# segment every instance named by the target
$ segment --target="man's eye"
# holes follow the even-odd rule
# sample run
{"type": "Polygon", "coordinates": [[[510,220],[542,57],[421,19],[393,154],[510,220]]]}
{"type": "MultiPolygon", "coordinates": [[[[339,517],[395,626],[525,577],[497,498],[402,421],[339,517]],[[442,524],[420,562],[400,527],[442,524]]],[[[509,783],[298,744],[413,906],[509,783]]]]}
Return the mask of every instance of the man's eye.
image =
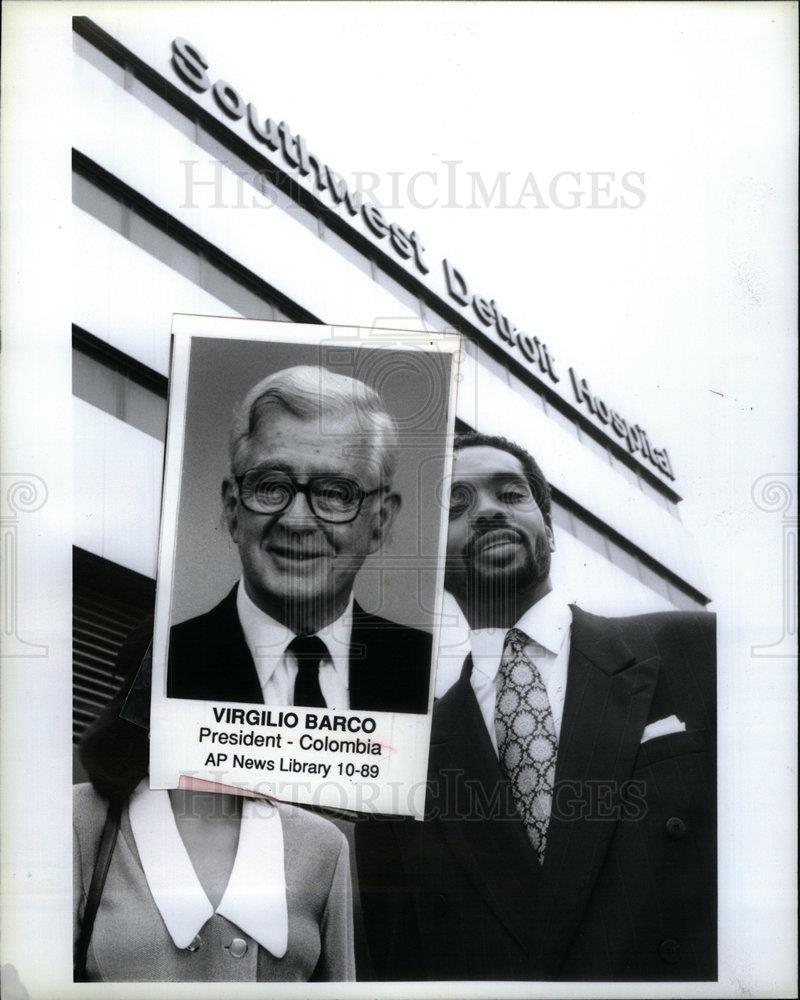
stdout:
{"type": "Polygon", "coordinates": [[[360,488],[355,482],[345,479],[332,479],[328,480],[319,480],[314,484],[313,493],[315,501],[326,508],[348,509],[358,503],[360,498],[360,488]]]}
{"type": "Polygon", "coordinates": [[[264,477],[245,485],[245,494],[258,502],[270,506],[278,506],[286,503],[291,497],[292,488],[290,483],[283,479],[264,477]]]}
{"type": "Polygon", "coordinates": [[[506,490],[499,494],[499,499],[506,503],[518,505],[529,502],[531,497],[529,492],[519,489],[512,490],[506,490]]]}
{"type": "Polygon", "coordinates": [[[450,497],[449,508],[451,518],[459,515],[471,507],[474,499],[473,490],[468,486],[461,484],[456,484],[452,489],[450,497]]]}

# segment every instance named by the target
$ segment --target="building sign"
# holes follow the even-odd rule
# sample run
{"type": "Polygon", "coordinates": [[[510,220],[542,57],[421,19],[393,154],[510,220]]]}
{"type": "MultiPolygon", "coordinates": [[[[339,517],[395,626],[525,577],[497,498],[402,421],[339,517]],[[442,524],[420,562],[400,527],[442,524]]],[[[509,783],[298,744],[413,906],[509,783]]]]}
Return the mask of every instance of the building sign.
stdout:
{"type": "MultiPolygon", "coordinates": [[[[270,161],[294,178],[305,191],[337,211],[338,215],[381,252],[402,266],[409,275],[424,284],[427,291],[456,310],[479,336],[488,337],[511,357],[541,379],[555,386],[561,381],[553,356],[546,343],[518,328],[501,310],[494,299],[473,291],[462,272],[446,258],[441,261],[441,273],[432,272],[422,240],[416,230],[409,231],[387,219],[377,206],[363,200],[358,192],[350,190],[345,180],[311,151],[302,135],[293,133],[286,122],[263,117],[256,105],[245,100],[233,85],[221,78],[213,82],[208,73],[209,63],[197,47],[183,37],[172,41],[171,66],[183,82],[198,94],[211,93],[217,110],[229,123],[239,123],[246,131],[248,141],[270,161]]],[[[570,367],[569,371],[577,404],[608,436],[617,436],[637,460],[646,463],[672,482],[675,478],[666,449],[653,448],[645,431],[592,394],[587,383],[570,367]]]]}
{"type": "Polygon", "coordinates": [[[478,294],[472,294],[463,275],[445,258],[442,262],[448,295],[459,305],[470,307],[480,323],[485,327],[491,328],[504,347],[516,350],[531,365],[537,366],[542,374],[548,376],[553,383],[561,381],[556,373],[554,363],[547,346],[538,339],[518,330],[514,325],[499,309],[494,299],[488,300],[478,294]]]}
{"type": "Polygon", "coordinates": [[[640,425],[631,423],[610,407],[599,396],[593,395],[585,378],[581,378],[571,366],[569,372],[577,402],[585,405],[589,413],[604,427],[610,427],[617,436],[623,440],[632,454],[639,455],[654,465],[659,471],[672,480],[674,476],[668,454],[666,449],[656,449],[651,446],[646,432],[640,425]]]}

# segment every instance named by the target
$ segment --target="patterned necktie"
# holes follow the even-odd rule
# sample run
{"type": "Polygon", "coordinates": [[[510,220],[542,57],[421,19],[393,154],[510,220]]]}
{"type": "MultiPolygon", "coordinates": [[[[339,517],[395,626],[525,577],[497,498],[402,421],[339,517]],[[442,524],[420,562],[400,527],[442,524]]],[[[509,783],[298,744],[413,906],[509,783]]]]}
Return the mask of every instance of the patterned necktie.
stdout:
{"type": "Polygon", "coordinates": [[[326,708],[326,703],[319,684],[319,667],[322,659],[330,655],[324,642],[316,635],[295,636],[287,648],[295,656],[298,667],[298,673],[295,680],[293,704],[297,706],[326,708]]]}
{"type": "Polygon", "coordinates": [[[495,714],[495,726],[500,764],[511,783],[515,800],[540,864],[544,861],[547,834],[552,804],[558,743],[549,699],[539,671],[528,651],[529,638],[518,629],[512,628],[506,636],[498,677],[495,714]]]}

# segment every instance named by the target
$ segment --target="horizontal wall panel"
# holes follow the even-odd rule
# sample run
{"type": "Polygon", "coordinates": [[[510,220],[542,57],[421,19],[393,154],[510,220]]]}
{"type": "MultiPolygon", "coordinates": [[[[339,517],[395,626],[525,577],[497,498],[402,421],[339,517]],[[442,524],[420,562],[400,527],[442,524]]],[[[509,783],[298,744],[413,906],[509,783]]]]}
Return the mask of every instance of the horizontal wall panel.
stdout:
{"type": "Polygon", "coordinates": [[[228,306],[82,210],[73,208],[73,322],[131,357],[164,375],[168,375],[171,319],[173,312],[234,316],[239,315],[228,306]]]}
{"type": "Polygon", "coordinates": [[[163,454],[162,442],[73,396],[74,440],[74,493],[75,545],[103,558],[149,577],[155,577],[163,454]]]}
{"type": "Polygon", "coordinates": [[[220,197],[214,187],[217,169],[208,153],[85,60],[75,57],[75,100],[85,111],[75,122],[75,148],[298,304],[326,322],[345,325],[390,325],[392,320],[416,315],[396,298],[342,258],[332,248],[278,207],[236,207],[241,182],[232,171],[219,164],[220,197]],[[187,189],[187,169],[195,170],[194,178],[210,180],[211,186],[187,189]],[[140,142],[141,135],[148,135],[147,143],[140,142]]]}

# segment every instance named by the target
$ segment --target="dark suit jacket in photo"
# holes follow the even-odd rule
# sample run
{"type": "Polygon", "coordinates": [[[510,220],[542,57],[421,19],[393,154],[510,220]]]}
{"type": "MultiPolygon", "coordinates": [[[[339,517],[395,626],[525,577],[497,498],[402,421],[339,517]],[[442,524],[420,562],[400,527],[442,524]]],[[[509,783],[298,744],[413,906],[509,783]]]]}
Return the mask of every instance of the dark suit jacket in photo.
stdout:
{"type": "MultiPolygon", "coordinates": [[[[238,617],[235,587],[218,605],[208,612],[171,628],[167,681],[168,697],[226,702],[263,703],[263,695],[257,672],[238,617]]],[[[432,638],[429,634],[365,612],[356,603],[354,607],[349,669],[350,709],[425,714],[428,706],[432,638]]]]}
{"type": "Polygon", "coordinates": [[[712,614],[673,612],[609,620],[573,608],[567,688],[557,761],[555,790],[544,865],[539,866],[492,746],[469,679],[469,658],[460,679],[434,706],[426,822],[371,819],[357,823],[359,877],[365,921],[377,978],[392,980],[713,980],[716,976],[715,623],[712,614]],[[687,728],[640,743],[645,725],[675,714],[687,728]]]}

